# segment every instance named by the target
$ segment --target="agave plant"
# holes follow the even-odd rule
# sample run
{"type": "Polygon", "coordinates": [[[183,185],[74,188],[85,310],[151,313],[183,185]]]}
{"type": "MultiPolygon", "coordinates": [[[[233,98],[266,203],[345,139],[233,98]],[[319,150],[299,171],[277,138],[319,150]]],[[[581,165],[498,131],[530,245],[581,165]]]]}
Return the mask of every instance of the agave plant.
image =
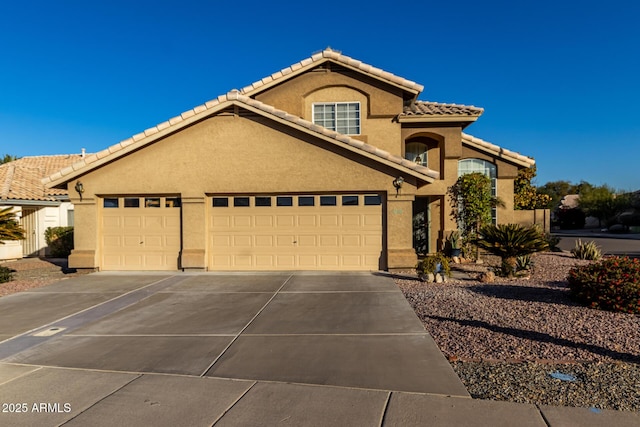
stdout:
{"type": "Polygon", "coordinates": [[[524,227],[517,224],[504,224],[502,225],[488,225],[481,228],[479,233],[480,237],[474,241],[477,246],[495,255],[500,256],[502,263],[502,271],[509,277],[514,277],[517,267],[517,261],[518,257],[536,252],[542,251],[548,249],[548,244],[536,226],[524,227]]]}
{"type": "Polygon", "coordinates": [[[15,215],[11,207],[3,209],[0,209],[0,244],[5,244],[1,241],[6,240],[20,240],[24,239],[24,230],[20,227],[19,223],[15,219],[15,215]]]}

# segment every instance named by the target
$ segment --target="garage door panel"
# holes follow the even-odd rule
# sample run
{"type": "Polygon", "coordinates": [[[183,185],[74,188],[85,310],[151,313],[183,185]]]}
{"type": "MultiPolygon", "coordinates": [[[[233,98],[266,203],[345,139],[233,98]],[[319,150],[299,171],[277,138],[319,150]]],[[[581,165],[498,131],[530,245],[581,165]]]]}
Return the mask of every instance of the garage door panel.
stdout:
{"type": "Polygon", "coordinates": [[[211,224],[212,228],[228,229],[231,225],[231,218],[228,216],[215,216],[211,217],[211,224]]]}
{"type": "Polygon", "coordinates": [[[295,217],[292,215],[277,215],[276,218],[276,226],[279,227],[294,227],[295,223],[295,217]]]}
{"type": "Polygon", "coordinates": [[[320,215],[319,221],[319,225],[322,227],[328,227],[332,226],[337,227],[339,223],[339,220],[338,215],[320,215]]]}
{"type": "Polygon", "coordinates": [[[291,235],[279,235],[275,236],[276,242],[276,246],[279,247],[287,247],[289,248],[293,246],[296,240],[294,235],[290,234],[291,235]]]}
{"type": "Polygon", "coordinates": [[[128,248],[126,247],[132,248],[130,247],[136,248],[140,245],[142,240],[142,236],[138,235],[134,235],[132,236],[124,236],[124,240],[123,247],[128,248]]]}
{"type": "Polygon", "coordinates": [[[318,222],[317,217],[316,215],[298,215],[298,226],[303,227],[316,227],[318,222]]]}
{"type": "Polygon", "coordinates": [[[344,266],[351,267],[357,267],[363,264],[362,257],[359,255],[343,255],[342,259],[342,263],[344,266]]]}
{"type": "Polygon", "coordinates": [[[103,227],[114,228],[120,228],[121,224],[121,218],[118,216],[103,216],[102,219],[102,223],[103,227]]]}
{"type": "Polygon", "coordinates": [[[273,227],[274,222],[273,220],[273,216],[271,215],[256,215],[255,220],[255,226],[258,227],[273,227]]]}
{"type": "Polygon", "coordinates": [[[362,243],[362,240],[360,235],[343,235],[342,238],[342,246],[345,247],[360,247],[362,243]]]}
{"type": "Polygon", "coordinates": [[[151,236],[147,235],[143,240],[144,244],[147,248],[163,248],[166,244],[164,237],[161,235],[157,235],[151,236]]]}
{"type": "Polygon", "coordinates": [[[144,226],[145,229],[162,229],[165,225],[162,217],[160,216],[143,216],[142,219],[144,226]]]}
{"type": "MultiPolygon", "coordinates": [[[[178,258],[181,247],[181,224],[179,207],[167,206],[164,199],[160,204],[145,208],[145,203],[129,203],[128,207],[124,207],[123,198],[110,197],[110,202],[114,199],[119,200],[114,208],[112,204],[100,210],[101,220],[101,260],[100,269],[105,270],[176,270],[178,266],[178,258]]],[[[161,200],[161,197],[153,197],[154,200],[161,200]]],[[[137,197],[127,197],[135,201],[137,197]]],[[[144,198],[140,196],[139,201],[144,198]]]]}
{"type": "Polygon", "coordinates": [[[318,244],[318,239],[316,235],[299,235],[298,238],[297,243],[299,247],[316,247],[318,244]]]}
{"type": "Polygon", "coordinates": [[[237,215],[239,216],[234,216],[232,219],[233,226],[238,228],[247,227],[251,227],[252,223],[251,220],[251,216],[247,215],[237,215]]]}
{"type": "Polygon", "coordinates": [[[318,267],[318,257],[315,255],[300,255],[298,256],[299,268],[304,269],[314,269],[318,267]]]}
{"type": "Polygon", "coordinates": [[[375,226],[377,227],[382,225],[382,219],[379,215],[367,214],[369,215],[364,215],[364,219],[363,222],[365,226],[375,226]]]}
{"type": "Polygon", "coordinates": [[[332,247],[336,247],[338,246],[339,236],[337,235],[321,235],[320,238],[320,246],[326,247],[328,246],[332,247]]]}
{"type": "Polygon", "coordinates": [[[251,247],[252,245],[252,236],[245,235],[242,235],[238,236],[233,236],[233,246],[238,247],[251,247]]]}
{"type": "Polygon", "coordinates": [[[364,197],[359,195],[354,205],[353,197],[349,197],[350,203],[342,204],[346,198],[340,196],[325,198],[329,203],[335,201],[336,205],[323,205],[321,196],[301,196],[291,195],[281,196],[285,203],[277,205],[280,196],[275,195],[254,197],[240,195],[236,197],[250,200],[247,206],[221,206],[210,203],[209,220],[208,257],[210,270],[277,270],[294,269],[325,270],[365,270],[378,269],[382,248],[382,205],[364,205],[364,197]],[[272,202],[272,206],[256,206],[257,201],[262,205],[268,197],[272,202]]]}
{"type": "Polygon", "coordinates": [[[138,229],[142,228],[142,218],[139,216],[125,216],[124,215],[123,220],[124,227],[129,228],[134,228],[138,229]]]}
{"type": "Polygon", "coordinates": [[[361,224],[361,215],[346,214],[342,216],[342,224],[345,226],[360,226],[361,224]]]}
{"type": "Polygon", "coordinates": [[[274,265],[274,257],[271,255],[256,255],[255,259],[256,267],[261,268],[270,269],[275,266],[274,265]]]}
{"type": "Polygon", "coordinates": [[[276,255],[276,265],[277,267],[286,269],[289,268],[294,268],[296,264],[295,261],[295,256],[293,255],[276,255]]]}
{"type": "Polygon", "coordinates": [[[258,235],[256,236],[255,237],[255,243],[256,247],[263,247],[270,248],[274,246],[274,237],[271,235],[258,235]]]}

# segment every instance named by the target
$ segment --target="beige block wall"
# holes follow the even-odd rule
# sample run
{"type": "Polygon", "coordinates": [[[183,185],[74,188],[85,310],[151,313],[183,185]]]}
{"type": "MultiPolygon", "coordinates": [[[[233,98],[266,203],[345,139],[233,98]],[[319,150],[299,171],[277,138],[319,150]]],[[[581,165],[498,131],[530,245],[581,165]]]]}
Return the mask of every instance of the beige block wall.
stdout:
{"type": "MultiPolygon", "coordinates": [[[[203,121],[81,177],[85,190],[83,203],[79,201],[73,189],[76,181],[70,182],[68,186],[76,204],[76,250],[70,259],[73,266],[79,268],[92,268],[97,267],[100,230],[98,224],[100,196],[153,194],[164,195],[180,195],[183,200],[184,261],[192,268],[202,268],[206,259],[206,196],[212,194],[310,192],[371,192],[396,194],[392,182],[399,172],[374,161],[332,146],[328,143],[260,116],[249,118],[231,115],[220,115],[203,121]]],[[[415,189],[409,178],[403,188],[410,199],[399,201],[403,214],[389,221],[388,231],[389,249],[412,251],[411,222],[411,202],[415,189]]],[[[394,262],[390,255],[389,264],[394,262]]]]}

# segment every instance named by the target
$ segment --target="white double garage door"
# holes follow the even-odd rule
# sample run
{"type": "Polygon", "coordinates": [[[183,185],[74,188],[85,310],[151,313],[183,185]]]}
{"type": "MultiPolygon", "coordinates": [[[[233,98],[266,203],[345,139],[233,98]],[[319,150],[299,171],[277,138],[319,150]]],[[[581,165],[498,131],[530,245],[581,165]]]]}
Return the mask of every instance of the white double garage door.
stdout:
{"type": "MultiPolygon", "coordinates": [[[[353,194],[287,195],[218,195],[207,198],[207,237],[208,269],[213,271],[274,270],[379,270],[382,266],[383,231],[382,198],[376,194],[353,194]]],[[[182,226],[179,198],[173,197],[104,197],[100,214],[102,227],[101,268],[105,270],[175,270],[179,268],[182,226]]]]}

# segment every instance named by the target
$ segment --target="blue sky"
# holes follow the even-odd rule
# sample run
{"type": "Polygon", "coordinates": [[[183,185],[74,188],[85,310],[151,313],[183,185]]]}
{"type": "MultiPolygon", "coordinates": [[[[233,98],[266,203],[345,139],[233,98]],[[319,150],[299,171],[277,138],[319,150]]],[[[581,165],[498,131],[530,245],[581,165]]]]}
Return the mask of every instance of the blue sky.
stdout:
{"type": "Polygon", "coordinates": [[[329,46],[358,59],[426,86],[419,99],[481,106],[486,113],[465,131],[490,142],[535,158],[538,164],[537,184],[558,180],[587,181],[597,185],[605,183],[622,190],[640,190],[640,123],[636,105],[640,96],[640,3],[632,0],[515,2],[511,1],[401,2],[324,0],[318,3],[292,2],[152,1],[9,1],[0,6],[0,154],[29,155],[98,151],[234,88],[241,88],[329,46]]]}

